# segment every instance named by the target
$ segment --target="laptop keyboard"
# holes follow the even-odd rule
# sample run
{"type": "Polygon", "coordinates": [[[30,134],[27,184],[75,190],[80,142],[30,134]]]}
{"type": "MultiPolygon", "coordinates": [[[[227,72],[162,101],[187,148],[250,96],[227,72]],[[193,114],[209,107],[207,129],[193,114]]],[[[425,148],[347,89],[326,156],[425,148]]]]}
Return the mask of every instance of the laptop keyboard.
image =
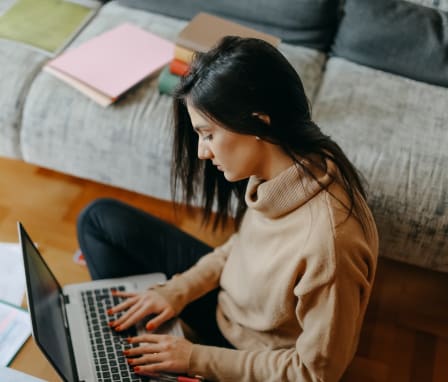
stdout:
{"type": "Polygon", "coordinates": [[[119,315],[111,316],[107,315],[106,311],[110,308],[119,303],[121,299],[111,295],[112,290],[125,291],[124,286],[118,286],[113,288],[104,288],[88,291],[81,292],[90,338],[94,361],[97,377],[99,382],[120,381],[124,382],[139,381],[151,381],[151,379],[141,377],[134,373],[125,358],[122,351],[133,346],[126,341],[126,337],[136,335],[136,329],[132,329],[118,333],[108,326],[108,322],[119,317],[119,315]]]}

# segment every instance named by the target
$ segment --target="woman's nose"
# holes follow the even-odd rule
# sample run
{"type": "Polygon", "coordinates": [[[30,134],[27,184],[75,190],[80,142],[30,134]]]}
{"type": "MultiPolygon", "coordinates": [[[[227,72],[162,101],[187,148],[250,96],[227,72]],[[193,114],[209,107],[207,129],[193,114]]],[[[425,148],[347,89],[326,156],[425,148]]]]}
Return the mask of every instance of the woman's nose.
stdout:
{"type": "Polygon", "coordinates": [[[211,159],[211,152],[210,150],[203,142],[199,141],[198,148],[198,158],[202,160],[209,159],[211,159]]]}

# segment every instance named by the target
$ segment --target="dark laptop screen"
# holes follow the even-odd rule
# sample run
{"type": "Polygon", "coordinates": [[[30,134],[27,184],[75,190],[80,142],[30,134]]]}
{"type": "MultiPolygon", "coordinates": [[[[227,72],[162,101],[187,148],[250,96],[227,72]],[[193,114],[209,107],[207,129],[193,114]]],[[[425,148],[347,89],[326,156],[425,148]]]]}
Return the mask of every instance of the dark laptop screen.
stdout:
{"type": "Polygon", "coordinates": [[[61,293],[61,289],[57,281],[21,224],[19,222],[19,234],[22,247],[26,277],[29,309],[31,314],[33,331],[33,335],[37,343],[46,356],[59,373],[64,380],[71,382],[77,380],[76,372],[74,368],[73,355],[71,344],[67,331],[65,327],[60,298],[61,293]]]}

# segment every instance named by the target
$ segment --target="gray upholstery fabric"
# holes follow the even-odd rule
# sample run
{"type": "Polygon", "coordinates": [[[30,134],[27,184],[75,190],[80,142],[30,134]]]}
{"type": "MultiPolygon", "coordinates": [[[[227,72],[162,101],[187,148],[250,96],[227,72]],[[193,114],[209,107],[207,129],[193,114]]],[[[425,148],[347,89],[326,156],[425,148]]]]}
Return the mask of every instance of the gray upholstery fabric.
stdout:
{"type": "MultiPolygon", "coordinates": [[[[343,17],[332,50],[334,54],[358,63],[440,86],[448,86],[448,10],[441,11],[448,8],[446,0],[442,3],[438,2],[440,9],[429,8],[415,3],[422,2],[416,0],[412,2],[400,0],[346,0],[343,17]]],[[[425,0],[423,4],[428,4],[430,0],[425,0]]]]}
{"type": "Polygon", "coordinates": [[[231,0],[220,1],[207,0],[118,0],[121,4],[182,19],[189,19],[201,11],[207,12],[230,19],[253,28],[275,35],[287,43],[298,44],[323,51],[327,51],[333,39],[337,24],[338,13],[338,0],[332,0],[231,0]]]}
{"type": "Polygon", "coordinates": [[[35,76],[46,58],[44,54],[27,47],[23,45],[19,45],[6,40],[0,40],[0,103],[1,107],[0,120],[0,155],[10,157],[17,158],[21,157],[20,142],[20,130],[22,107],[30,85],[35,76]]]}
{"type": "MultiPolygon", "coordinates": [[[[42,166],[121,187],[164,199],[170,199],[169,179],[171,155],[171,98],[158,93],[157,83],[154,78],[145,81],[116,104],[104,109],[75,90],[43,71],[36,79],[31,88],[24,108],[22,132],[22,151],[26,160],[42,166]]],[[[184,21],[123,7],[114,2],[106,4],[96,17],[75,41],[76,45],[92,37],[125,21],[132,22],[162,36],[173,39],[184,25],[184,21]]],[[[308,49],[282,44],[280,48],[291,61],[302,77],[310,98],[312,98],[320,81],[325,58],[322,53],[308,49]]]]}
{"type": "Polygon", "coordinates": [[[448,0],[406,0],[409,2],[429,7],[446,11],[448,11],[448,0]]]}
{"type": "MultiPolygon", "coordinates": [[[[448,89],[387,73],[335,57],[326,62],[326,55],[315,50],[281,43],[280,48],[299,73],[312,103],[316,122],[337,141],[366,178],[370,186],[368,199],[378,224],[382,256],[441,271],[448,272],[448,157],[446,150],[448,143],[448,89]],[[322,71],[327,64],[324,78],[322,71]]],[[[19,155],[19,125],[22,151],[25,159],[35,164],[164,199],[170,199],[169,179],[171,155],[171,97],[159,95],[155,78],[144,81],[119,102],[105,109],[44,71],[35,76],[45,58],[38,53],[11,43],[0,41],[0,76],[2,113],[0,117],[0,154],[19,155]]],[[[71,45],[77,45],[123,22],[128,21],[173,40],[186,21],[125,7],[113,1],[106,4],[95,18],[71,45]]],[[[413,0],[405,3],[413,8],[418,1],[448,11],[448,0],[413,0]]],[[[409,35],[413,41],[420,38],[414,27],[409,35]]],[[[433,68],[438,62],[433,59],[426,61],[427,68],[433,68]]],[[[386,64],[401,55],[382,57],[386,64]]],[[[385,0],[370,0],[379,5],[385,0]]],[[[435,75],[447,73],[443,69],[435,75]]]]}
{"type": "Polygon", "coordinates": [[[445,88],[429,85],[358,65],[339,58],[330,58],[325,76],[314,106],[315,119],[324,131],[338,142],[369,182],[369,200],[379,228],[381,254],[394,259],[442,271],[448,271],[448,156],[448,116],[447,111],[448,93],[445,88]]]}

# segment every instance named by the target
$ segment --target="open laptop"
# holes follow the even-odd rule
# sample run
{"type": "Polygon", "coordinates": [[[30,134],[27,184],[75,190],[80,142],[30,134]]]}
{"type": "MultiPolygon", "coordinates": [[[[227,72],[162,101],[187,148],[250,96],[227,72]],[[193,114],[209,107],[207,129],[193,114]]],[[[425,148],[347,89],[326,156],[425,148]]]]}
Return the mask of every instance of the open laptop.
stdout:
{"type": "MultiPolygon", "coordinates": [[[[140,291],[165,280],[165,276],[159,273],[93,281],[85,283],[67,285],[62,288],[21,223],[19,221],[18,228],[24,263],[28,303],[32,324],[33,337],[44,354],[65,382],[86,381],[121,381],[125,382],[150,380],[136,375],[128,365],[122,351],[131,346],[125,340],[127,336],[145,332],[142,324],[137,327],[123,333],[117,333],[106,324],[117,316],[108,316],[106,310],[120,301],[109,293],[113,289],[131,291],[140,291]]],[[[175,319],[160,327],[156,332],[183,336],[180,322],[175,319]]]]}

